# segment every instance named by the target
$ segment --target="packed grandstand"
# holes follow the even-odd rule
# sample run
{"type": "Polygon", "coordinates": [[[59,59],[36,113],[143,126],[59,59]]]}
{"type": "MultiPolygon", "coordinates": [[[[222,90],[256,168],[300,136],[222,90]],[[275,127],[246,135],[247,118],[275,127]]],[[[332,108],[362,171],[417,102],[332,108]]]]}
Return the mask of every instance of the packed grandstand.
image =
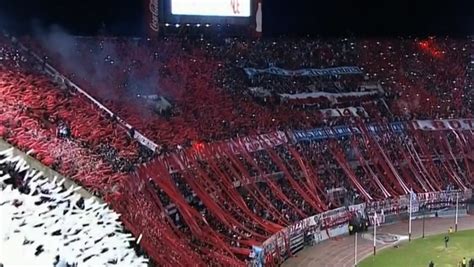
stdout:
{"type": "MultiPolygon", "coordinates": [[[[413,191],[428,200],[438,192],[458,192],[472,189],[474,182],[474,104],[472,76],[474,72],[473,39],[429,38],[368,39],[350,38],[319,39],[309,38],[283,38],[252,40],[240,38],[214,40],[168,37],[159,40],[95,37],[75,37],[56,32],[36,38],[16,38],[5,34],[0,39],[0,137],[103,199],[119,215],[123,226],[135,236],[152,264],[160,266],[244,266],[253,260],[256,247],[264,247],[267,265],[277,264],[289,241],[284,236],[272,243],[267,240],[284,229],[310,216],[352,205],[397,199],[413,191]]],[[[327,216],[318,227],[325,229],[346,223],[359,213],[350,210],[337,218],[327,216]]],[[[61,259],[69,264],[88,264],[83,257],[73,257],[64,250],[48,254],[50,261],[61,259]]],[[[128,266],[144,264],[145,260],[129,251],[126,255],[105,255],[129,260],[128,266]]],[[[28,175],[17,175],[17,184],[28,187],[28,175]]],[[[12,194],[12,187],[1,181],[2,194],[12,194]]],[[[384,211],[397,213],[400,208],[384,211]]]]}

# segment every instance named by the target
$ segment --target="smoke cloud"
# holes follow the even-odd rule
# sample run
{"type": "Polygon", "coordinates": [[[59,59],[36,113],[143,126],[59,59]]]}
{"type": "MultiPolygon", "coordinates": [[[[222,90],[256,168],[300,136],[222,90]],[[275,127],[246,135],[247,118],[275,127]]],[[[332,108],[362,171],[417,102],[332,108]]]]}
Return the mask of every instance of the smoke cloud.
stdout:
{"type": "Polygon", "coordinates": [[[158,70],[145,66],[146,62],[141,62],[141,59],[135,57],[134,50],[142,49],[136,40],[136,46],[130,45],[130,40],[126,46],[116,38],[94,38],[73,36],[60,27],[56,26],[52,26],[46,30],[36,26],[35,33],[35,39],[39,41],[41,48],[45,53],[50,64],[59,70],[74,82],[85,88],[89,92],[93,95],[105,100],[125,100],[138,97],[137,95],[159,94],[158,88],[159,74],[158,70]]]}

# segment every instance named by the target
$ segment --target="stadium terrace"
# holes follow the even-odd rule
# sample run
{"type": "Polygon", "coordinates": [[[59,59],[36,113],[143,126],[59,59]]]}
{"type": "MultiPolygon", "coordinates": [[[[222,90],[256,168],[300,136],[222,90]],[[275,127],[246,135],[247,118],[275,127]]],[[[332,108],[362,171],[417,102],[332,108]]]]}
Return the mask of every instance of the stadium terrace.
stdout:
{"type": "Polygon", "coordinates": [[[430,37],[426,38],[315,38],[261,37],[261,1],[231,1],[232,5],[214,5],[204,1],[195,9],[180,1],[149,1],[147,17],[148,36],[139,38],[73,35],[59,29],[49,30],[37,35],[15,36],[6,32],[0,36],[0,140],[29,155],[22,157],[0,152],[0,207],[9,217],[3,219],[2,246],[27,251],[28,257],[9,257],[0,252],[0,261],[5,267],[17,264],[47,264],[55,266],[145,266],[278,266],[304,249],[316,250],[324,242],[359,233],[370,250],[392,238],[407,243],[418,233],[412,233],[411,222],[427,219],[451,218],[456,232],[459,218],[473,216],[474,154],[473,39],[469,38],[430,37]],[[181,34],[165,35],[167,25],[225,24],[252,26],[250,36],[214,38],[181,34]],[[43,180],[21,158],[38,160],[44,168],[56,171],[82,187],[105,204],[88,201],[57,181],[43,180]],[[374,228],[410,221],[405,234],[383,235],[374,228]],[[61,225],[60,235],[74,240],[70,248],[62,247],[56,229],[61,225]],[[34,234],[37,227],[44,229],[49,244],[34,234]],[[19,219],[18,210],[32,216],[19,219]],[[81,230],[70,221],[85,223],[81,230]],[[40,212],[51,207],[49,215],[40,212]],[[88,247],[85,253],[78,246],[88,247]]]}

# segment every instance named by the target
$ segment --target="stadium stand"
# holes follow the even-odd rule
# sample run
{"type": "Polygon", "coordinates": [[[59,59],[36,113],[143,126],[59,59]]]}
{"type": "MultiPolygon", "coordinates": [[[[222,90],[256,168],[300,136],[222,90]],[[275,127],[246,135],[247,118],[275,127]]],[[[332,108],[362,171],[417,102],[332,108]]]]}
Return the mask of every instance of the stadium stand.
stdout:
{"type": "MultiPolygon", "coordinates": [[[[24,151],[33,150],[33,156],[101,196],[120,214],[125,227],[137,237],[142,236],[141,245],[157,265],[243,265],[250,260],[251,250],[282,229],[312,215],[352,204],[389,199],[408,194],[412,190],[419,193],[472,188],[474,164],[472,128],[472,99],[464,99],[468,92],[467,67],[471,43],[462,40],[442,39],[359,40],[339,39],[325,41],[284,39],[253,41],[229,39],[222,43],[172,38],[156,41],[108,38],[82,38],[54,35],[44,40],[21,39],[44,60],[39,61],[20,48],[18,43],[5,38],[1,40],[0,91],[5,100],[0,103],[0,136],[24,151]],[[52,80],[43,73],[44,64],[52,64],[124,120],[162,147],[154,156],[111,116],[107,115],[65,83],[52,80]],[[362,73],[316,74],[323,77],[291,77],[270,72],[252,80],[244,69],[279,68],[283,70],[317,69],[321,71],[342,66],[356,66],[362,73]],[[460,119],[455,122],[468,126],[454,130],[426,131],[422,119],[460,119]],[[48,41],[60,44],[55,51],[48,51],[48,41]],[[164,102],[172,104],[164,112],[159,108],[164,102]]],[[[326,221],[324,227],[332,227],[346,221],[356,213],[350,213],[338,220],[326,221]]]]}

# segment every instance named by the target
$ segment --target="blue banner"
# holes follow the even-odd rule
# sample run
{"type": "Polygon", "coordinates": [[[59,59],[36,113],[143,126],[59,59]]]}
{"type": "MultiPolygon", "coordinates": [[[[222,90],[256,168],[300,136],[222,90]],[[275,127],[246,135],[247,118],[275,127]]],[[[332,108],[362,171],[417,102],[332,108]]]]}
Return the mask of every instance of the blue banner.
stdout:
{"type": "Polygon", "coordinates": [[[337,75],[358,74],[363,74],[362,70],[356,66],[344,66],[342,67],[329,68],[321,69],[316,69],[312,68],[296,70],[287,70],[282,68],[276,67],[271,67],[263,69],[249,68],[244,68],[244,70],[249,77],[252,77],[259,74],[267,74],[283,76],[333,76],[337,75]]]}
{"type": "MultiPolygon", "coordinates": [[[[304,141],[308,141],[321,140],[331,138],[341,138],[361,133],[360,129],[354,126],[337,126],[330,128],[330,127],[311,129],[313,130],[306,130],[292,131],[296,142],[304,141]]],[[[371,124],[367,124],[367,131],[371,134],[378,134],[385,131],[391,131],[395,133],[403,133],[406,129],[405,125],[401,122],[394,122],[387,125],[371,124]]]]}

